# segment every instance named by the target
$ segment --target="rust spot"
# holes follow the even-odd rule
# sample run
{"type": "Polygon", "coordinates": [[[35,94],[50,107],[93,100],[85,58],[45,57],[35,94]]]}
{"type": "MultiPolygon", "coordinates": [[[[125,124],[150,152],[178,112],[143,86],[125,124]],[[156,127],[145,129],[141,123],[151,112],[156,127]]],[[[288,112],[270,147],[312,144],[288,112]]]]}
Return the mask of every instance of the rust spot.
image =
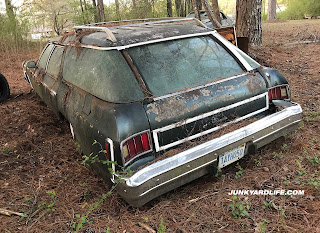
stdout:
{"type": "Polygon", "coordinates": [[[186,112],[190,112],[190,110],[187,106],[186,103],[186,99],[178,98],[171,99],[173,98],[169,98],[163,103],[159,104],[155,102],[148,105],[149,110],[148,108],[147,112],[148,114],[152,113],[156,115],[155,120],[159,122],[164,121],[162,120],[173,118],[175,117],[184,115],[186,112]]]}
{"type": "Polygon", "coordinates": [[[259,91],[259,90],[264,87],[263,86],[264,83],[254,75],[249,75],[245,82],[241,83],[240,85],[246,86],[251,93],[255,93],[259,91]]]}
{"type": "Polygon", "coordinates": [[[200,96],[200,92],[199,89],[197,89],[186,93],[186,97],[188,98],[193,97],[200,96]]]}
{"type": "Polygon", "coordinates": [[[43,79],[45,75],[45,70],[42,68],[38,68],[37,70],[36,68],[35,75],[34,73],[36,83],[41,84],[39,83],[43,82],[43,79]]]}

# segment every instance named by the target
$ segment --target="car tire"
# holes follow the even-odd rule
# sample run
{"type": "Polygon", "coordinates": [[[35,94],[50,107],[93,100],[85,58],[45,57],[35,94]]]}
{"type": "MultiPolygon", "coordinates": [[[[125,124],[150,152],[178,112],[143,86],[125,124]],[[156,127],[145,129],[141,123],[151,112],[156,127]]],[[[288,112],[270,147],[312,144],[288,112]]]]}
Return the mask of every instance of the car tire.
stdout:
{"type": "Polygon", "coordinates": [[[10,94],[10,90],[9,85],[5,77],[0,73],[0,103],[3,102],[9,98],[10,94]]]}

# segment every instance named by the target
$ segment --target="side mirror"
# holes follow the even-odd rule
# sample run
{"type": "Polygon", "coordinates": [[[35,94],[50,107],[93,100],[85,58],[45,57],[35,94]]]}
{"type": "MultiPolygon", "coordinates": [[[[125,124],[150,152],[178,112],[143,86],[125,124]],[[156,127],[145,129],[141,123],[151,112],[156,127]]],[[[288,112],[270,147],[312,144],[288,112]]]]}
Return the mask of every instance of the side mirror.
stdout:
{"type": "Polygon", "coordinates": [[[36,63],[33,61],[28,61],[27,63],[27,67],[30,68],[35,68],[36,67],[36,63]]]}

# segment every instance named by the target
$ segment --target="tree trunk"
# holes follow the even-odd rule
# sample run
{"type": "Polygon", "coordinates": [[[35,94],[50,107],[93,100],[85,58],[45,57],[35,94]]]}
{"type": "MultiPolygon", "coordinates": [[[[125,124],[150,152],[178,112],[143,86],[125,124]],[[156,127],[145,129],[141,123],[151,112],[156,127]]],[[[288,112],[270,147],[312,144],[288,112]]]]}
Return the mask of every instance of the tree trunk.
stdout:
{"type": "Polygon", "coordinates": [[[116,12],[116,16],[118,21],[122,20],[121,19],[120,11],[119,0],[115,0],[116,12]]]}
{"type": "Polygon", "coordinates": [[[136,0],[132,0],[133,9],[136,10],[137,6],[136,4],[136,0]]]}
{"type": "Polygon", "coordinates": [[[201,20],[200,17],[200,12],[198,7],[197,0],[192,0],[192,3],[195,16],[196,19],[201,20]]]}
{"type": "Polygon", "coordinates": [[[214,28],[220,28],[222,27],[220,23],[216,20],[214,16],[211,8],[208,2],[208,0],[202,0],[202,3],[206,11],[208,17],[214,28]]]}
{"type": "Polygon", "coordinates": [[[184,5],[184,1],[182,0],[175,0],[175,5],[177,16],[181,17],[185,17],[184,5]]]}
{"type": "Polygon", "coordinates": [[[97,0],[97,6],[98,12],[100,19],[100,21],[105,21],[104,7],[103,0],[97,0]]]}
{"type": "Polygon", "coordinates": [[[212,8],[215,19],[221,24],[220,12],[218,2],[218,0],[212,0],[212,8]]]}
{"type": "Polygon", "coordinates": [[[5,0],[5,4],[6,10],[7,15],[10,21],[15,21],[16,19],[15,15],[11,1],[12,0],[5,0]]]}
{"type": "Polygon", "coordinates": [[[168,17],[172,17],[172,0],[167,0],[167,15],[168,17]]]}
{"type": "Polygon", "coordinates": [[[249,37],[249,22],[251,11],[251,1],[253,0],[237,0],[236,3],[236,30],[237,36],[242,37],[249,37]]]}
{"type": "Polygon", "coordinates": [[[249,25],[249,44],[252,46],[261,46],[262,44],[262,25],[261,21],[262,7],[262,0],[252,0],[251,15],[249,25]]]}
{"type": "Polygon", "coordinates": [[[277,19],[276,12],[277,1],[275,0],[269,0],[268,3],[268,20],[273,20],[277,19]]]}
{"type": "Polygon", "coordinates": [[[200,12],[201,9],[202,11],[202,1],[200,0],[196,0],[197,6],[200,12]]]}
{"type": "MultiPolygon", "coordinates": [[[[96,10],[94,13],[94,18],[96,23],[100,21],[99,20],[98,11],[96,10]]],[[[97,8],[96,1],[94,0],[92,0],[93,8],[97,9],[97,8]]]]}
{"type": "Polygon", "coordinates": [[[191,0],[185,0],[185,13],[187,14],[194,10],[193,7],[193,1],[191,0]]]}

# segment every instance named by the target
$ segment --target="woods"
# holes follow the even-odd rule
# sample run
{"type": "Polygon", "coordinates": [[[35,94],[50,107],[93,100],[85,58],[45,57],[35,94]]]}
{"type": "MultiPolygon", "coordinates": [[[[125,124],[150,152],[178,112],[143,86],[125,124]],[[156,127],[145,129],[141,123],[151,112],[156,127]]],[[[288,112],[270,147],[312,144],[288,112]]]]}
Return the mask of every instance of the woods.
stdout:
{"type": "MultiPolygon", "coordinates": [[[[320,15],[320,1],[314,0],[238,0],[232,5],[231,0],[153,0],[117,0],[107,5],[101,0],[72,0],[68,1],[58,0],[54,1],[44,0],[23,0],[21,6],[15,7],[12,0],[3,0],[5,4],[3,6],[4,11],[0,15],[0,28],[2,32],[0,36],[2,45],[0,49],[16,49],[23,46],[25,40],[30,41],[31,34],[37,31],[49,30],[48,35],[52,36],[58,36],[67,31],[71,31],[73,25],[87,24],[96,22],[142,18],[175,17],[185,17],[188,13],[193,12],[196,18],[200,19],[200,10],[207,10],[207,16],[216,28],[220,27],[220,10],[231,17],[235,18],[237,34],[238,36],[248,38],[251,45],[258,46],[262,45],[261,34],[261,19],[273,20],[277,19],[299,19],[306,16],[311,17],[320,15]],[[285,7],[285,10],[281,10],[280,7],[285,7]]],[[[44,32],[38,32],[44,37],[44,32]]]]}

